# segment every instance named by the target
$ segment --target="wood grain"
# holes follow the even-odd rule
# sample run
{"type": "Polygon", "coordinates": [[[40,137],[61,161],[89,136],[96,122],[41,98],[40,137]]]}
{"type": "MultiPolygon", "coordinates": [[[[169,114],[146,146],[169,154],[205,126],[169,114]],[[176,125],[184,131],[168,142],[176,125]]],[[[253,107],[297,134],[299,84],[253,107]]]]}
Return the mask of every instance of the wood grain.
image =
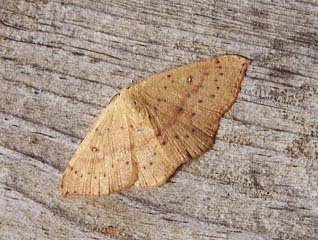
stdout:
{"type": "Polygon", "coordinates": [[[126,1],[0,0],[0,239],[263,239],[316,239],[318,235],[318,6],[317,1],[202,1],[126,1]],[[231,111],[223,118],[213,148],[200,158],[185,165],[161,188],[149,190],[140,190],[133,188],[106,198],[64,198],[60,196],[58,185],[63,170],[91,123],[114,93],[119,89],[156,72],[196,60],[224,53],[240,54],[253,60],[244,79],[241,92],[231,111]]]}

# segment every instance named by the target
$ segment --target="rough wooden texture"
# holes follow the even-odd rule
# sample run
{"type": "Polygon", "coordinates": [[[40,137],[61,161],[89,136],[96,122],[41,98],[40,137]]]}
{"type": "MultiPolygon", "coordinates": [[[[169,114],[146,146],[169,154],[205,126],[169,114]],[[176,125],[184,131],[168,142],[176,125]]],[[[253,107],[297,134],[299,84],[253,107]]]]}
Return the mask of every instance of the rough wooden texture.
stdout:
{"type": "Polygon", "coordinates": [[[316,1],[209,1],[116,1],[0,0],[0,239],[260,239],[317,239],[318,233],[318,5],[316,1]],[[231,110],[222,120],[213,149],[202,157],[185,165],[161,188],[149,190],[140,190],[133,188],[106,198],[62,198],[58,187],[62,171],[94,118],[118,89],[146,76],[164,69],[222,53],[240,54],[252,59],[238,99],[231,110]]]}

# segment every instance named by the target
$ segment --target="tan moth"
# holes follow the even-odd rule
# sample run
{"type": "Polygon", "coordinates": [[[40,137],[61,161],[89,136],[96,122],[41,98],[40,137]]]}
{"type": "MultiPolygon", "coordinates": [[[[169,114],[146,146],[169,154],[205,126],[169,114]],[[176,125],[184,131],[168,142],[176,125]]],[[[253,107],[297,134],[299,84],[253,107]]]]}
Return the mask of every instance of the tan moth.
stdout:
{"type": "Polygon", "coordinates": [[[222,55],[206,60],[198,61],[149,76],[137,84],[123,89],[112,98],[106,107],[90,128],[86,136],[73,156],[66,168],[61,183],[61,194],[66,195],[105,195],[119,191],[132,185],[142,188],[155,187],[163,184],[175,171],[177,167],[189,160],[196,158],[209,149],[213,143],[213,139],[216,134],[222,116],[228,111],[235,101],[240,91],[240,87],[250,60],[238,55],[222,55]]]}

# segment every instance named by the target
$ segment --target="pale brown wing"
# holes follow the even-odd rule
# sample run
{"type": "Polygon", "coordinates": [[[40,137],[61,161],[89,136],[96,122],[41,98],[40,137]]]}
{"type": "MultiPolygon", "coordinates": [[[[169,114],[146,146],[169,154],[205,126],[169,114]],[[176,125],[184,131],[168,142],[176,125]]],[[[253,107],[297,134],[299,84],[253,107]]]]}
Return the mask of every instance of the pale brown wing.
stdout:
{"type": "Polygon", "coordinates": [[[136,164],[132,161],[131,150],[131,143],[129,137],[129,130],[127,120],[124,114],[129,114],[129,110],[126,108],[122,98],[116,97],[109,104],[92,126],[76,152],[65,169],[61,184],[61,191],[63,195],[106,195],[118,191],[131,185],[137,180],[137,169],[136,164]]]}
{"type": "Polygon", "coordinates": [[[213,142],[211,137],[216,134],[221,116],[231,107],[237,97],[249,60],[235,55],[223,55],[209,60],[197,62],[153,75],[133,87],[122,90],[110,103],[99,118],[92,126],[79,148],[74,155],[65,171],[62,181],[61,188],[63,194],[87,194],[92,195],[107,194],[120,190],[133,184],[139,187],[148,187],[160,185],[166,181],[179,165],[192,158],[199,156],[209,148],[213,142]]]}
{"type": "Polygon", "coordinates": [[[162,184],[175,170],[182,163],[192,158],[196,158],[208,149],[212,144],[212,138],[216,133],[219,126],[220,119],[225,112],[231,107],[237,97],[240,90],[241,81],[243,80],[247,67],[250,62],[248,59],[235,55],[225,55],[204,61],[197,62],[156,74],[146,79],[132,88],[131,93],[147,110],[151,125],[153,129],[152,138],[150,131],[147,138],[146,136],[144,142],[148,149],[158,149],[155,151],[160,151],[160,159],[153,155],[141,151],[136,159],[138,166],[145,166],[145,169],[138,168],[143,174],[139,176],[138,181],[134,184],[140,187],[156,186],[162,184]],[[148,142],[148,138],[154,139],[148,142]],[[164,168],[161,166],[170,166],[164,168]]]}
{"type": "Polygon", "coordinates": [[[148,186],[146,187],[157,186],[165,182],[170,175],[174,172],[176,168],[180,163],[177,158],[171,158],[172,152],[164,147],[164,143],[158,140],[158,134],[152,124],[152,119],[143,102],[138,97],[137,104],[139,107],[139,111],[137,117],[131,116],[127,116],[131,128],[130,137],[133,143],[132,150],[132,157],[138,168],[138,180],[135,184],[136,186],[141,187],[148,186]]]}

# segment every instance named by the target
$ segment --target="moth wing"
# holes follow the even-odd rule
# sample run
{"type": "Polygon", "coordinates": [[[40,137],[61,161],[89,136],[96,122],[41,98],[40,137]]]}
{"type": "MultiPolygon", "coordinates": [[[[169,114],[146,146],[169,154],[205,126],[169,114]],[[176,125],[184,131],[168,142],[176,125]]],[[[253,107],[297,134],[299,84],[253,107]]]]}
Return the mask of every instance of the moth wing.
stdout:
{"type": "Polygon", "coordinates": [[[250,62],[248,59],[235,55],[225,55],[219,57],[168,70],[168,71],[156,74],[146,79],[142,82],[134,86],[140,95],[139,99],[143,102],[148,113],[151,125],[153,129],[152,140],[148,145],[149,149],[158,149],[155,151],[162,151],[160,155],[164,160],[157,159],[157,155],[148,155],[149,157],[141,159],[142,153],[137,160],[138,164],[147,168],[139,171],[143,171],[143,175],[155,176],[156,181],[148,181],[139,176],[138,180],[135,185],[141,187],[158,186],[165,182],[168,177],[172,174],[179,165],[190,159],[198,157],[212,145],[214,137],[219,126],[220,120],[224,113],[228,111],[236,99],[240,90],[240,86],[245,74],[247,67],[250,62]],[[170,170],[162,171],[159,170],[165,160],[170,170]]]}
{"type": "Polygon", "coordinates": [[[131,144],[128,132],[128,124],[125,115],[128,114],[123,102],[121,98],[115,97],[108,105],[90,128],[86,136],[73,156],[65,170],[61,183],[61,191],[63,195],[107,195],[125,188],[133,184],[137,179],[137,169],[135,164],[132,160],[131,151],[131,144]]]}
{"type": "Polygon", "coordinates": [[[136,118],[128,116],[130,125],[131,126],[130,137],[133,143],[132,150],[132,156],[133,160],[136,164],[138,169],[138,181],[134,184],[138,187],[151,187],[160,185],[165,182],[170,175],[175,171],[176,167],[180,164],[177,158],[172,158],[170,152],[166,148],[162,147],[161,143],[158,139],[158,134],[155,129],[152,123],[152,117],[149,113],[145,107],[144,103],[139,97],[137,104],[141,106],[139,109],[138,117],[136,118]]]}
{"type": "Polygon", "coordinates": [[[211,146],[213,137],[218,129],[220,118],[232,105],[237,97],[249,60],[235,55],[226,55],[176,68],[150,76],[140,83],[130,88],[125,98],[114,98],[90,129],[87,135],[74,155],[65,171],[62,181],[61,188],[63,194],[89,194],[93,195],[106,194],[120,190],[133,184],[139,187],[150,187],[160,185],[166,181],[179,165],[192,158],[199,156],[211,146]]]}

